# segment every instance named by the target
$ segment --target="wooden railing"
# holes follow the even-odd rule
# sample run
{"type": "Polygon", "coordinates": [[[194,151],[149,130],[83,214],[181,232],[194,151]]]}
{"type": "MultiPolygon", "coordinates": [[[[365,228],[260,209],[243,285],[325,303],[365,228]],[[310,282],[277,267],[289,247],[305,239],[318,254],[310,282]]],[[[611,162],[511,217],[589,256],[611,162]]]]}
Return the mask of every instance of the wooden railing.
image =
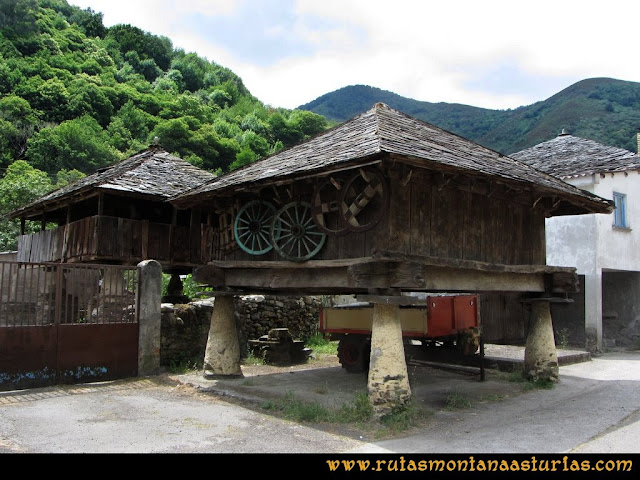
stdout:
{"type": "Polygon", "coordinates": [[[201,225],[193,229],[187,226],[179,226],[107,216],[91,216],[55,229],[42,231],[33,234],[21,236],[18,243],[18,262],[44,262],[73,261],[92,262],[109,261],[127,264],[134,264],[144,259],[153,259],[163,263],[190,265],[197,265],[205,263],[215,258],[217,246],[217,234],[211,226],[201,225]]]}

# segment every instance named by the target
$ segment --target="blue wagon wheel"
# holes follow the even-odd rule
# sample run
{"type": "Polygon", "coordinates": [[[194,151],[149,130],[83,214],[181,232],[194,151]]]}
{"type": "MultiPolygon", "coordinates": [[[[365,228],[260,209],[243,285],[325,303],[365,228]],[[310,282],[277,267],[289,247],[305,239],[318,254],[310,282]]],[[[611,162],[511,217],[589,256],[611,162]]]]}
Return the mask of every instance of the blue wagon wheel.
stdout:
{"type": "Polygon", "coordinates": [[[319,229],[313,218],[311,205],[303,202],[290,202],[283,207],[274,215],[271,227],[271,240],[276,251],[284,258],[295,261],[305,261],[310,259],[318,253],[326,241],[326,234],[319,229]]]}
{"type": "MultiPolygon", "coordinates": [[[[276,211],[275,207],[271,203],[258,200],[254,200],[243,206],[238,212],[235,218],[234,227],[234,234],[237,244],[246,252],[253,255],[260,255],[269,252],[273,247],[270,236],[271,234],[270,229],[273,217],[276,211]]],[[[277,237],[277,230],[275,234],[277,237]]]]}

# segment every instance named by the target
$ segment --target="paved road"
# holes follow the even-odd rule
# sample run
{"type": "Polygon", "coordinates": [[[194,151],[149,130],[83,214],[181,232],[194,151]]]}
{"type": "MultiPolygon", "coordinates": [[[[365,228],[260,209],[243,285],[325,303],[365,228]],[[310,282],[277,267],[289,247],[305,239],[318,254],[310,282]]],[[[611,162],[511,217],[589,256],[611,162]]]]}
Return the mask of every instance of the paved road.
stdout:
{"type": "MultiPolygon", "coordinates": [[[[100,384],[50,388],[0,394],[0,452],[72,453],[76,452],[185,453],[364,453],[386,452],[403,453],[502,453],[572,453],[640,453],[640,352],[616,352],[606,354],[591,361],[560,367],[561,379],[553,390],[536,390],[498,401],[480,403],[469,409],[450,411],[443,409],[434,413],[428,427],[415,434],[386,441],[338,435],[279,419],[256,410],[243,407],[209,391],[199,391],[187,384],[163,383],[164,376],[100,384]]],[[[324,369],[274,377],[271,383],[281,381],[279,392],[285,392],[285,380],[333,385],[358,383],[357,377],[340,377],[346,374],[338,368],[338,372],[324,369]],[[319,380],[324,373],[333,380],[319,380]]],[[[434,381],[422,390],[416,387],[414,395],[420,397],[439,388],[434,381]]],[[[260,396],[260,388],[254,385],[252,392],[260,396]]],[[[449,375],[449,382],[462,383],[449,375]]]]}
{"type": "Polygon", "coordinates": [[[435,415],[428,431],[402,438],[365,445],[355,450],[359,452],[393,452],[416,453],[423,452],[474,453],[640,453],[640,352],[617,352],[606,354],[591,361],[560,367],[560,381],[553,389],[532,391],[498,403],[479,405],[471,411],[442,411],[435,415]]]}
{"type": "Polygon", "coordinates": [[[357,441],[319,432],[311,428],[285,421],[222,401],[210,394],[195,394],[189,389],[158,383],[151,378],[92,386],[88,385],[71,388],[60,387],[35,390],[28,394],[0,396],[0,451],[38,453],[255,453],[311,453],[348,450],[357,446],[357,441]]]}

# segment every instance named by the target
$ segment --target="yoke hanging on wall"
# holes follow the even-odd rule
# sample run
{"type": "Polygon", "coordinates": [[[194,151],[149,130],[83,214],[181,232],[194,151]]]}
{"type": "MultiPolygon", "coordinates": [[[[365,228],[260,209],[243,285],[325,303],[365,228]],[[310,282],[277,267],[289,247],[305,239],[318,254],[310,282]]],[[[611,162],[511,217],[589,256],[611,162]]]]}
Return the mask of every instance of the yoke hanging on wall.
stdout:
{"type": "Polygon", "coordinates": [[[340,213],[340,197],[342,185],[339,179],[329,178],[319,182],[314,190],[312,201],[312,213],[314,221],[318,228],[330,236],[340,236],[350,232],[340,213]]]}
{"type": "Polygon", "coordinates": [[[372,169],[366,170],[360,169],[358,173],[352,176],[341,189],[340,200],[340,214],[344,223],[349,230],[355,232],[365,231],[374,227],[386,213],[389,200],[389,188],[382,172],[372,169]]]}

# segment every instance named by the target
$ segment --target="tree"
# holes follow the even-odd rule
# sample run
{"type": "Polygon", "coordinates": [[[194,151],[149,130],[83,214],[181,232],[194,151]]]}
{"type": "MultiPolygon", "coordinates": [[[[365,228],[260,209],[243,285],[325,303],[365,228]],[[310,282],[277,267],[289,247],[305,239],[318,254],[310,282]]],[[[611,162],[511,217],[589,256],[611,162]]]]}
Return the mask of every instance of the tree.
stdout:
{"type": "Polygon", "coordinates": [[[184,82],[185,88],[191,92],[195,92],[203,88],[204,84],[204,77],[207,70],[207,61],[193,53],[189,53],[178,57],[172,61],[171,68],[181,72],[184,82]]]}
{"type": "Polygon", "coordinates": [[[94,12],[90,7],[85,10],[82,10],[75,8],[69,16],[68,19],[70,23],[76,23],[84,32],[89,37],[98,37],[103,38],[105,35],[107,30],[104,26],[103,21],[103,14],[94,12]]]}
{"type": "Polygon", "coordinates": [[[97,120],[102,127],[106,127],[109,123],[114,110],[112,104],[102,88],[84,76],[76,76],[76,78],[69,87],[69,102],[68,109],[71,117],[79,117],[85,114],[90,115],[97,120]]]}
{"type": "Polygon", "coordinates": [[[63,82],[56,78],[53,78],[45,81],[39,76],[33,76],[28,78],[25,82],[16,87],[16,94],[27,100],[33,108],[42,112],[46,112],[46,117],[48,121],[59,122],[66,120],[68,113],[69,93],[63,82]]]}
{"type": "Polygon", "coordinates": [[[190,152],[188,148],[189,143],[192,133],[189,127],[187,120],[182,118],[161,121],[154,129],[150,135],[150,138],[157,137],[161,146],[168,151],[178,153],[182,156],[186,157],[190,152]]]}
{"type": "Polygon", "coordinates": [[[26,144],[28,139],[34,132],[39,121],[36,113],[31,107],[27,101],[15,95],[9,95],[0,99],[0,165],[5,166],[14,160],[22,157],[26,149],[26,144]]]}
{"type": "MultiPolygon", "coordinates": [[[[0,250],[4,251],[17,249],[17,240],[20,233],[20,223],[18,219],[13,220],[5,219],[5,215],[33,201],[49,192],[53,189],[52,183],[46,173],[34,168],[25,161],[19,160],[10,165],[0,182],[0,250]]],[[[35,232],[39,228],[35,225],[28,224],[27,232],[35,232]]]]}
{"type": "Polygon", "coordinates": [[[12,123],[0,118],[0,168],[3,168],[11,163],[15,158],[15,153],[13,150],[13,141],[18,135],[17,129],[15,127],[12,123]]]}
{"type": "Polygon", "coordinates": [[[299,142],[304,137],[304,133],[300,129],[298,125],[291,126],[280,112],[276,112],[269,115],[267,122],[270,128],[272,137],[273,139],[282,141],[285,146],[290,146],[299,142]]]}
{"type": "Polygon", "coordinates": [[[56,190],[63,187],[86,176],[85,174],[75,169],[71,170],[61,169],[56,175],[56,183],[54,187],[56,190]]]}
{"type": "Polygon", "coordinates": [[[232,171],[254,162],[259,156],[254,152],[247,146],[244,146],[241,151],[237,153],[235,161],[231,163],[229,167],[229,171],[232,171]]]}
{"type": "Polygon", "coordinates": [[[323,132],[327,128],[328,124],[327,119],[322,116],[309,111],[299,110],[295,110],[290,114],[289,121],[291,127],[302,132],[307,137],[323,132]]]}
{"type": "Polygon", "coordinates": [[[37,0],[3,0],[0,4],[0,29],[9,28],[18,35],[27,35],[37,31],[36,16],[36,12],[38,8],[37,0]]]}
{"type": "Polygon", "coordinates": [[[93,118],[88,115],[83,115],[82,117],[64,122],[57,126],[45,128],[28,140],[26,158],[33,166],[52,175],[62,169],[72,170],[76,169],[84,173],[91,173],[100,168],[111,164],[120,159],[119,153],[109,144],[109,138],[107,134],[93,118]]]}

